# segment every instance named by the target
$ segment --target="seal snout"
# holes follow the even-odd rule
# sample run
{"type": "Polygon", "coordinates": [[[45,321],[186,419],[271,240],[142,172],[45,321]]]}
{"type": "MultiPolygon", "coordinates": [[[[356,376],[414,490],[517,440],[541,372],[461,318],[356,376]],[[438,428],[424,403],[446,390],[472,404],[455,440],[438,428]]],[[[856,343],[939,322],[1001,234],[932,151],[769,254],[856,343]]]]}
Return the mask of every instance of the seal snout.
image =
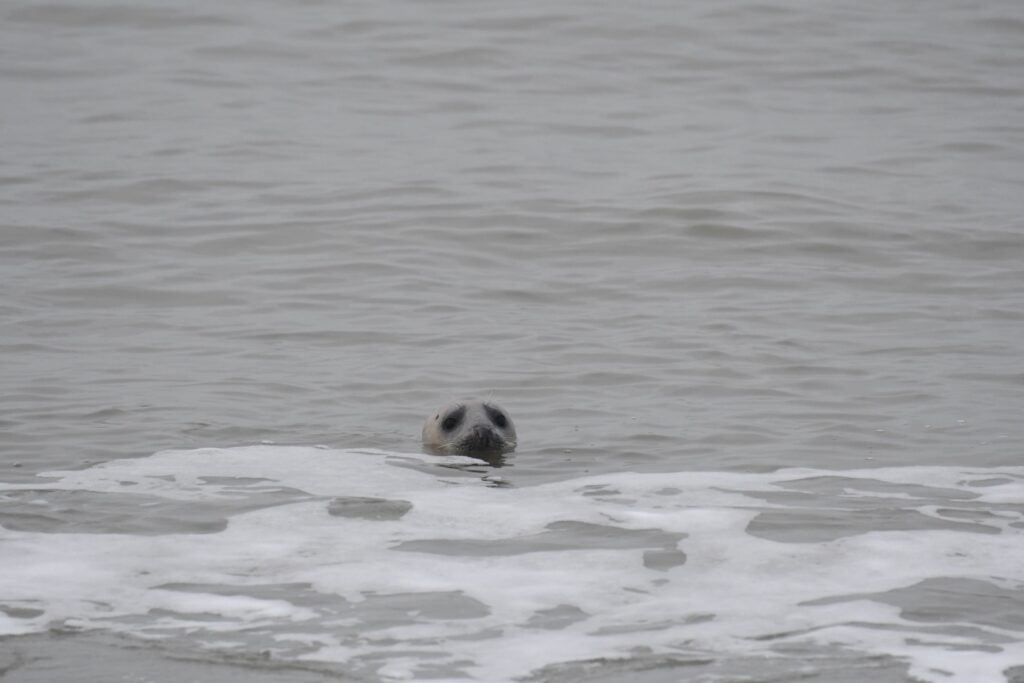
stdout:
{"type": "Polygon", "coordinates": [[[473,426],[471,431],[464,442],[467,450],[472,450],[487,451],[498,450],[504,441],[490,426],[482,424],[478,424],[473,426]]]}

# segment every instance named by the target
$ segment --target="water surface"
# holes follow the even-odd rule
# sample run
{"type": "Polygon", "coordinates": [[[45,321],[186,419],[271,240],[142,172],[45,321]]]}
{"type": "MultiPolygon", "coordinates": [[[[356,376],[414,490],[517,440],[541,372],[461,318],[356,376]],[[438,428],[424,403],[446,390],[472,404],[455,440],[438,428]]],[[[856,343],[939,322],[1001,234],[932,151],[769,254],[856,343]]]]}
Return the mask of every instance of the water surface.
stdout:
{"type": "MultiPolygon", "coordinates": [[[[166,4],[10,1],[0,11],[0,475],[5,486],[1,523],[20,554],[53,553],[109,535],[129,545],[180,533],[223,545],[235,519],[297,513],[314,493],[283,475],[267,488],[176,505],[38,475],[110,463],[138,482],[154,452],[277,443],[414,454],[426,413],[455,396],[483,394],[501,402],[516,419],[521,449],[501,470],[416,461],[426,491],[432,477],[495,495],[622,485],[617,476],[722,476],[756,476],[756,490],[779,486],[786,468],[814,471],[812,488],[773,495],[736,544],[805,542],[828,556],[839,539],[902,533],[901,542],[955,551],[935,534],[960,534],[967,558],[1012,537],[1019,511],[982,497],[963,510],[928,493],[916,507],[848,509],[842,484],[866,467],[887,497],[915,497],[937,471],[954,491],[985,480],[1012,486],[1024,436],[1024,8],[1012,1],[915,5],[781,2],[561,4],[244,2],[166,4]]],[[[936,610],[971,642],[935,641],[934,652],[963,652],[963,666],[907,653],[925,638],[916,630],[882,644],[845,636],[800,650],[828,681],[877,663],[873,678],[947,680],[927,667],[1009,667],[1021,629],[997,608],[1019,599],[1020,564],[920,568],[879,588],[844,579],[812,600],[862,594],[892,635],[909,625],[892,610],[936,610]]],[[[147,668],[151,678],[229,680],[240,661],[271,681],[279,665],[297,682],[337,673],[293,666],[299,657],[254,642],[179,666],[172,657],[198,651],[197,641],[170,639],[147,654],[127,649],[164,614],[125,616],[132,626],[56,639],[50,607],[16,606],[4,632],[35,632],[0,644],[12,681],[50,680],[101,651],[97,681],[147,668]]],[[[539,618],[573,624],[596,641],[518,675],[551,681],[635,675],[641,664],[678,681],[673,657],[657,649],[584,666],[613,652],[572,609],[538,603],[539,618]]],[[[671,592],[701,576],[679,522],[622,527],[660,530],[643,546],[609,550],[627,573],[666,572],[671,592]]],[[[565,568],[594,531],[566,508],[524,534],[552,533],[551,566],[565,568]]],[[[733,645],[694,654],[724,675],[789,676],[753,665],[733,645]]],[[[206,596],[234,591],[195,560],[174,581],[206,596]]],[[[310,509],[341,525],[346,510],[399,514],[395,507],[309,499],[310,509]]],[[[392,499],[385,483],[368,492],[348,479],[332,487],[328,499],[392,499]]],[[[509,673],[509,661],[443,669],[487,680],[509,673]]],[[[366,679],[428,674],[397,665],[359,669],[366,679]]],[[[282,579],[273,599],[300,606],[306,592],[282,579]]],[[[16,592],[10,570],[0,574],[0,597],[53,595],[16,592]]],[[[683,609],[662,629],[670,639],[688,628],[683,609]]],[[[364,617],[384,620],[396,606],[378,603],[364,617]]],[[[501,648],[503,622],[491,612],[490,633],[501,648]]],[[[496,517],[521,514],[486,497],[496,517]]],[[[410,532],[410,544],[452,539],[410,532]]],[[[371,482],[393,467],[374,462],[371,482]]],[[[273,635],[296,613],[284,608],[273,635]]],[[[792,602],[778,614],[803,614],[792,602]]]]}

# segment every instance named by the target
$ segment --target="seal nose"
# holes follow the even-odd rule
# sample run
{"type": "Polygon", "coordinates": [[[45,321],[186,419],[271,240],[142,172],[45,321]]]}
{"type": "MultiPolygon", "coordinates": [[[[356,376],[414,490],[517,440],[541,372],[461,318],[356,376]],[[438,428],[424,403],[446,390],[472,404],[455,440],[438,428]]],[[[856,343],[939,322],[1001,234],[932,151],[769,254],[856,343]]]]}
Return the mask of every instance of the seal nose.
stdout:
{"type": "Polygon", "coordinates": [[[483,439],[489,439],[494,437],[495,435],[494,431],[487,425],[474,425],[473,432],[476,437],[483,439]]]}
{"type": "Polygon", "coordinates": [[[499,439],[497,434],[489,425],[479,424],[473,426],[472,433],[472,441],[477,447],[483,449],[492,448],[498,445],[499,439]]]}

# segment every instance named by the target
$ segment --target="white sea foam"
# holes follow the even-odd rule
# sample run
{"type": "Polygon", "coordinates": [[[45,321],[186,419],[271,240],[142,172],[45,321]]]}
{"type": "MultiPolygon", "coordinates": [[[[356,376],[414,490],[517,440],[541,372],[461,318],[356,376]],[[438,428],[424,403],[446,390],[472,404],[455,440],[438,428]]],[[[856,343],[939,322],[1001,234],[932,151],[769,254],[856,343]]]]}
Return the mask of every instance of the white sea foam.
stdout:
{"type": "Polygon", "coordinates": [[[81,471],[52,473],[39,485],[0,485],[0,498],[37,490],[35,505],[57,491],[93,492],[98,507],[107,495],[139,495],[139,510],[168,501],[220,511],[229,521],[222,530],[201,534],[177,526],[171,512],[158,533],[67,533],[58,528],[0,531],[0,634],[37,633],[57,623],[153,638],[178,637],[214,651],[242,647],[254,629],[269,635],[275,657],[353,664],[378,654],[385,663],[375,674],[385,679],[414,678],[429,665],[487,680],[505,680],[560,663],[637,655],[779,656],[781,646],[836,647],[904,658],[919,679],[955,683],[1001,680],[1004,669],[1024,663],[1020,622],[949,610],[918,619],[898,595],[937,580],[985,582],[1019,599],[1024,573],[1023,468],[916,467],[835,472],[795,468],[768,474],[706,472],[604,475],[520,489],[490,487],[480,480],[409,467],[423,456],[311,448],[261,446],[220,450],[168,451],[141,460],[119,460],[81,471]],[[851,520],[826,538],[782,539],[769,528],[755,532],[754,520],[779,513],[804,515],[809,528],[818,512],[850,514],[851,520]],[[292,497],[256,505],[261,497],[285,487],[292,497]],[[815,496],[807,491],[836,481],[815,496]]]}

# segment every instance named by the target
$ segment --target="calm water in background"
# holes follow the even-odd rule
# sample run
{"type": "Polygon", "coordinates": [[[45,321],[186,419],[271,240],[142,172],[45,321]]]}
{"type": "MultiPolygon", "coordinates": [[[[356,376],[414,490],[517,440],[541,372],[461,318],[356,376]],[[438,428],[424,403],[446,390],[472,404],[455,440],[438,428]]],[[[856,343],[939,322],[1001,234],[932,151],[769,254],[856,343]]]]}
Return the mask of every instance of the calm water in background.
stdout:
{"type": "MultiPolygon", "coordinates": [[[[12,0],[0,13],[0,481],[29,482],[37,473],[179,448],[252,444],[262,441],[415,451],[426,412],[455,395],[491,394],[515,416],[522,446],[502,476],[517,487],[617,471],[762,470],[790,466],[836,469],[911,465],[1002,466],[1021,464],[1024,427],[1024,7],[1018,2],[847,3],[737,2],[590,4],[239,2],[102,4],[12,0]]],[[[80,510],[88,516],[105,503],[84,497],[80,510]]]]}

